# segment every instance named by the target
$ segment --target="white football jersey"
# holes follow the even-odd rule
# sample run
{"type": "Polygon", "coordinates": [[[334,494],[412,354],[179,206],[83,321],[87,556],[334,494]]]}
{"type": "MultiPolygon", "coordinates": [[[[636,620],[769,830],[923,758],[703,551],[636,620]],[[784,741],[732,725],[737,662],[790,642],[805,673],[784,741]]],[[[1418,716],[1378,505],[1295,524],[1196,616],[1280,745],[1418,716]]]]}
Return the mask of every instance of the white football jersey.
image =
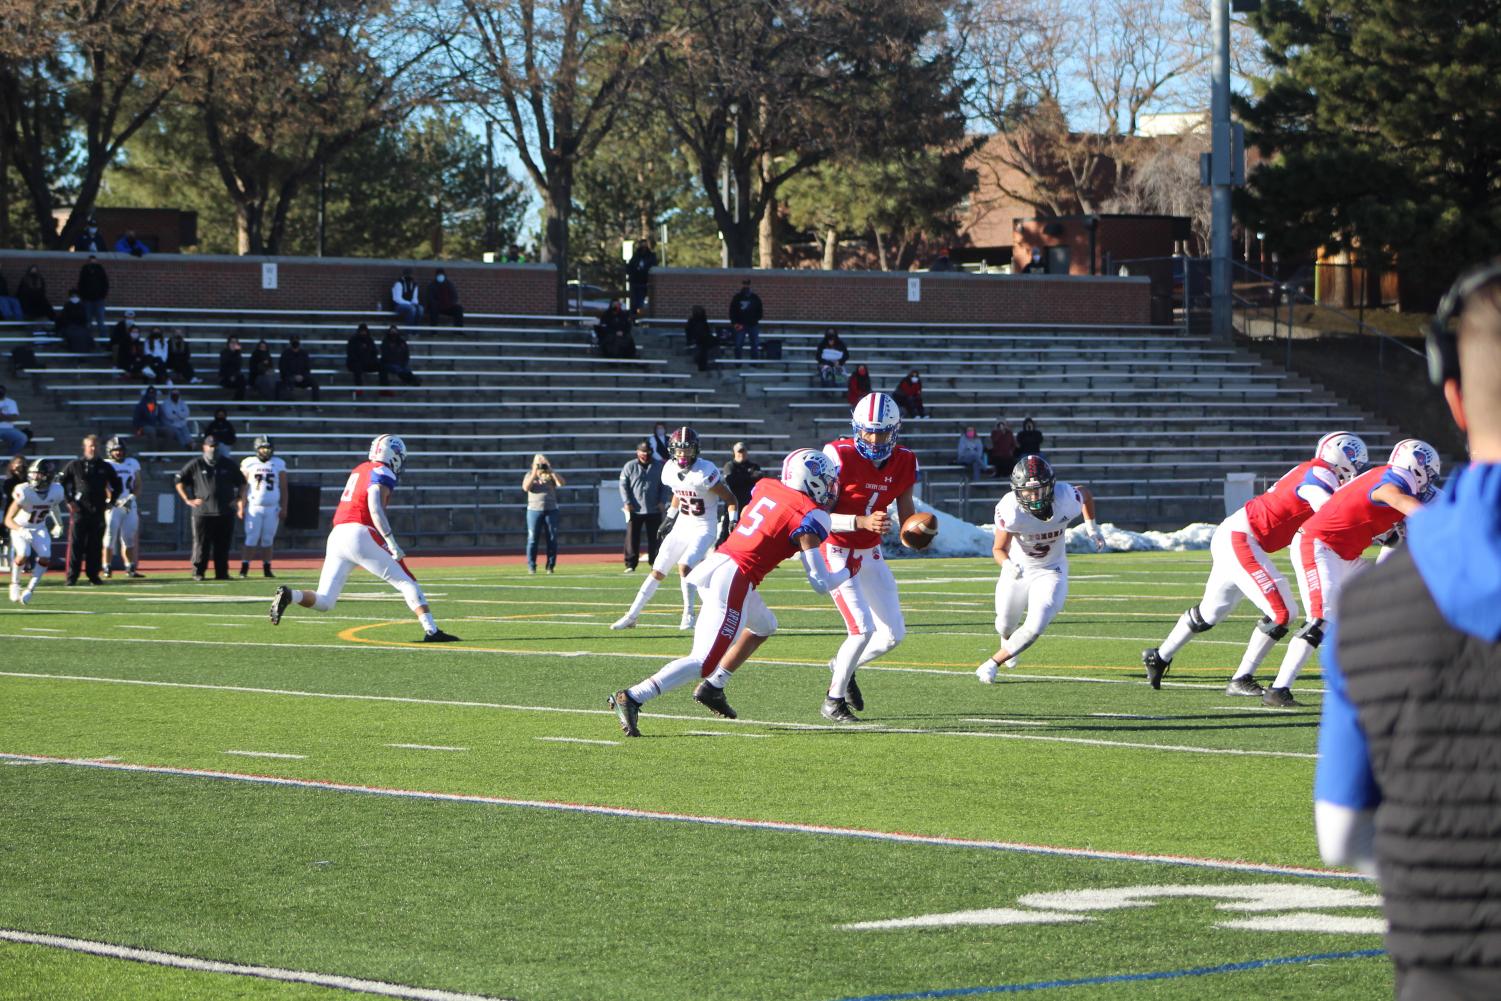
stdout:
{"type": "Polygon", "coordinates": [[[1005,531],[1012,534],[1008,555],[1023,570],[1034,568],[1055,568],[1066,563],[1065,533],[1069,523],[1083,513],[1083,497],[1077,488],[1063,481],[1055,481],[1052,517],[1045,521],[1020,506],[1014,492],[1004,496],[995,507],[995,527],[997,532],[1005,531]]]}
{"type": "Polygon", "coordinates": [[[122,485],[122,493],[136,495],[141,481],[141,466],[138,460],[133,457],[128,457],[122,462],[117,462],[113,460],[107,460],[118,476],[122,485]]]}
{"type": "Polygon", "coordinates": [[[284,460],[273,455],[269,460],[262,460],[256,455],[251,455],[241,461],[241,471],[248,486],[248,504],[257,507],[280,507],[282,483],[285,477],[287,468],[284,460]]]}
{"type": "Polygon", "coordinates": [[[661,478],[662,483],[670,489],[678,500],[678,514],[680,518],[687,517],[717,522],[720,499],[711,489],[723,481],[718,469],[706,459],[699,458],[687,469],[680,468],[675,461],[668,462],[664,467],[661,478]]]}
{"type": "Polygon", "coordinates": [[[21,504],[15,519],[17,524],[38,528],[42,526],[50,508],[64,504],[64,491],[61,485],[57,483],[50,484],[44,493],[39,493],[30,482],[18,485],[14,490],[12,500],[21,504]]]}

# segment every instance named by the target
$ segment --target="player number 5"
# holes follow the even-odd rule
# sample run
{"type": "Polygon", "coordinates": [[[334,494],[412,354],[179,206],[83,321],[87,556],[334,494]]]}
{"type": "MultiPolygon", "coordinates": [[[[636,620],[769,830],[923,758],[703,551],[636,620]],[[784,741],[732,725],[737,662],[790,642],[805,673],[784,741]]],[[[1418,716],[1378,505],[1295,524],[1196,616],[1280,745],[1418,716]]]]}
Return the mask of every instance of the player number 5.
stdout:
{"type": "Polygon", "coordinates": [[[740,534],[747,536],[753,536],[767,514],[777,506],[776,501],[770,498],[762,497],[749,510],[742,515],[736,530],[740,534]]]}

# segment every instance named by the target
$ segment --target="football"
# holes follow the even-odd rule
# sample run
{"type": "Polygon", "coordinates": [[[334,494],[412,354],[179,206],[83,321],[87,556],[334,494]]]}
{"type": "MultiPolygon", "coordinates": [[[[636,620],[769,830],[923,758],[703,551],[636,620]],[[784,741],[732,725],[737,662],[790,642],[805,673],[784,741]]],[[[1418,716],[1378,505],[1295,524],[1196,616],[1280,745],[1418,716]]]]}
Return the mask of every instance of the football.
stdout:
{"type": "Polygon", "coordinates": [[[910,549],[921,550],[927,548],[936,536],[938,529],[938,521],[933,513],[923,512],[916,512],[906,519],[902,525],[900,535],[902,544],[910,549]]]}

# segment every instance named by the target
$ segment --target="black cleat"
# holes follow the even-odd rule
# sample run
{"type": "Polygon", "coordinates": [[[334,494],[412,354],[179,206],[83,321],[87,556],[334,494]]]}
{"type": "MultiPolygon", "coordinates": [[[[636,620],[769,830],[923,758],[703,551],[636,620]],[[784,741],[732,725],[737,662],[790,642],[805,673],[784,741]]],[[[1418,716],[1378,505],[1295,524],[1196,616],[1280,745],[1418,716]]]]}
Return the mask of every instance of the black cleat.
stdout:
{"type": "Polygon", "coordinates": [[[1142,652],[1142,661],[1146,669],[1147,679],[1152,689],[1160,689],[1162,680],[1170,667],[1172,661],[1163,659],[1160,655],[1157,648],[1150,648],[1142,652]]]}
{"type": "Polygon", "coordinates": [[[1262,697],[1263,706],[1278,708],[1289,708],[1303,705],[1293,698],[1289,687],[1272,687],[1266,689],[1262,697]]]}
{"type": "Polygon", "coordinates": [[[269,578],[274,579],[275,575],[269,567],[263,567],[263,578],[269,578]]]}
{"type": "Polygon", "coordinates": [[[434,633],[425,633],[421,641],[425,643],[435,643],[458,642],[460,638],[438,628],[434,633]]]}
{"type": "Polygon", "coordinates": [[[738,715],[728,702],[723,689],[712,685],[705,679],[697,685],[693,692],[693,698],[718,716],[729,719],[736,719],[738,715]]]}
{"type": "Polygon", "coordinates": [[[629,694],[627,690],[619,690],[607,699],[607,703],[615,712],[619,720],[622,731],[629,737],[637,737],[642,736],[637,725],[641,706],[629,694]]]}
{"type": "MultiPolygon", "coordinates": [[[[284,612],[292,602],[292,596],[291,589],[281,586],[276,589],[269,614],[270,620],[273,625],[278,625],[284,612]]],[[[194,578],[201,580],[201,576],[194,578]]]]}
{"type": "Polygon", "coordinates": [[[248,568],[241,568],[237,575],[241,579],[248,579],[249,575],[249,571],[248,568]]]}
{"type": "Polygon", "coordinates": [[[147,575],[134,569],[128,570],[127,576],[131,579],[145,579],[147,575]]]}
{"type": "Polygon", "coordinates": [[[1251,675],[1230,679],[1225,690],[1225,694],[1231,696],[1263,697],[1265,690],[1251,675]]]}
{"type": "Polygon", "coordinates": [[[863,711],[865,707],[863,696],[853,674],[849,680],[847,691],[846,701],[851,708],[856,711],[863,711]]]}
{"type": "Polygon", "coordinates": [[[852,713],[846,700],[829,697],[824,702],[821,711],[823,717],[833,722],[841,724],[857,723],[861,721],[852,713]]]}

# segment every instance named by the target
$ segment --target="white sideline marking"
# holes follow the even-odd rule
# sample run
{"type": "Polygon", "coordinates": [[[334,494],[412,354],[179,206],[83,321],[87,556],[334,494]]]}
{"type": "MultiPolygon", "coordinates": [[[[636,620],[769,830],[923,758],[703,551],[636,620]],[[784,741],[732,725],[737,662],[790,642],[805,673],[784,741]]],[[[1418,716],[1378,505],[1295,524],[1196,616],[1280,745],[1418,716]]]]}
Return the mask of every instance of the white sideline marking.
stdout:
{"type": "Polygon", "coordinates": [[[1139,720],[1168,720],[1182,717],[1120,713],[1093,712],[1088,715],[1092,717],[1112,719],[1139,720]]]}
{"type": "Polygon", "coordinates": [[[299,760],[306,759],[306,755],[272,752],[267,752],[240,750],[224,750],[224,754],[248,757],[299,760]]]}
{"type": "Polygon", "coordinates": [[[437,751],[448,752],[467,752],[470,748],[453,746],[431,745],[404,743],[392,743],[384,745],[390,748],[437,751]]]}
{"type": "Polygon", "coordinates": [[[615,740],[591,739],[557,736],[539,736],[534,739],[543,741],[595,745],[614,746],[618,746],[620,742],[615,740]]]}
{"type": "Polygon", "coordinates": [[[1288,707],[1280,707],[1266,706],[1259,701],[1249,699],[1246,703],[1235,705],[1225,705],[1209,707],[1216,710],[1236,710],[1246,712],[1266,712],[1295,713],[1301,709],[1314,708],[1306,704],[1288,707]]]}
{"type": "Polygon", "coordinates": [[[65,630],[45,627],[22,627],[22,630],[28,632],[51,633],[61,633],[65,630]]]}
{"type": "Polygon", "coordinates": [[[770,736],[765,734],[737,733],[730,731],[687,731],[688,735],[721,737],[719,736],[759,739],[764,739],[770,736]]]}
{"type": "Polygon", "coordinates": [[[494,997],[401,985],[337,975],[261,966],[244,965],[93,941],[0,928],[0,939],[16,943],[52,947],[109,958],[121,959],[201,972],[226,974],[293,983],[302,983],[379,996],[424,1001],[503,1001],[494,997]]]}
{"type": "Polygon", "coordinates": [[[996,725],[1041,726],[1052,725],[1047,721],[989,718],[964,718],[962,722],[996,725]]]}
{"type": "Polygon", "coordinates": [[[38,762],[107,771],[229,780],[253,784],[411,799],[537,809],[606,817],[686,822],[710,826],[847,837],[893,843],[945,847],[961,847],[1096,860],[1162,863],[1229,871],[1368,881],[1372,878],[1346,871],[1194,857],[1097,850],[842,827],[657,811],[559,801],[516,799],[470,794],[398,789],[314,780],[176,767],[145,765],[0,752],[0,759],[38,762]]]}
{"type": "MultiPolygon", "coordinates": [[[[967,737],[1037,741],[1215,755],[1258,756],[1316,759],[1316,753],[1251,750],[1108,740],[1036,734],[937,730],[907,727],[893,727],[870,723],[854,727],[844,724],[818,724],[742,718],[724,721],[725,725],[755,726],[806,731],[859,731],[946,737],[967,737]]],[[[546,712],[581,715],[612,716],[613,711],[551,706],[506,704],[463,700],[444,700],[346,693],[332,693],[236,686],[0,671],[0,677],[7,677],[245,693],[293,697],[490,709],[503,711],[546,712]]],[[[665,713],[642,714],[645,718],[703,723],[703,716],[665,713]]]]}
{"type": "Polygon", "coordinates": [[[133,630],[157,630],[161,627],[150,625],[119,624],[115,628],[133,630]]]}

